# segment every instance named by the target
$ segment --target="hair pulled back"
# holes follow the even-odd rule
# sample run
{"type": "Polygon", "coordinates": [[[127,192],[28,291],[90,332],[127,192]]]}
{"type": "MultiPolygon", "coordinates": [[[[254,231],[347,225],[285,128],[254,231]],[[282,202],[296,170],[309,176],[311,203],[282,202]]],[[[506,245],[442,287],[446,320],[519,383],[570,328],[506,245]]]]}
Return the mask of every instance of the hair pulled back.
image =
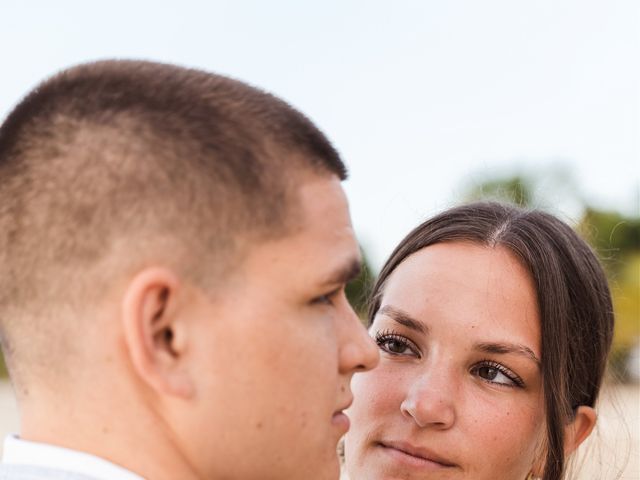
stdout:
{"type": "Polygon", "coordinates": [[[503,247],[512,252],[528,270],[534,282],[540,314],[542,351],[541,367],[542,371],[546,422],[545,455],[543,480],[560,480],[563,476],[565,468],[563,427],[572,419],[576,408],[582,405],[594,407],[599,393],[612,340],[614,320],[611,296],[604,271],[592,249],[567,225],[550,214],[492,202],[478,202],[450,209],[422,223],[402,240],[385,264],[373,288],[367,320],[371,324],[379,308],[387,279],[397,266],[412,254],[428,246],[444,242],[461,241],[472,242],[490,247],[503,247]]]}

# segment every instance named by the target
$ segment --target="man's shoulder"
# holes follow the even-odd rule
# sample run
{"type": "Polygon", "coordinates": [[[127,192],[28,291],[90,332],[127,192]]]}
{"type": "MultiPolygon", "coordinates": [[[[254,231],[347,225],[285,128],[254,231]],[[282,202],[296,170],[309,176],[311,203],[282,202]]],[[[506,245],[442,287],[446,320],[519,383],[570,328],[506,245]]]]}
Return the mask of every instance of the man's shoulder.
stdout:
{"type": "Polygon", "coordinates": [[[97,480],[93,477],[90,477],[85,475],[72,472],[65,471],[26,465],[12,465],[0,464],[0,480],[97,480]]]}

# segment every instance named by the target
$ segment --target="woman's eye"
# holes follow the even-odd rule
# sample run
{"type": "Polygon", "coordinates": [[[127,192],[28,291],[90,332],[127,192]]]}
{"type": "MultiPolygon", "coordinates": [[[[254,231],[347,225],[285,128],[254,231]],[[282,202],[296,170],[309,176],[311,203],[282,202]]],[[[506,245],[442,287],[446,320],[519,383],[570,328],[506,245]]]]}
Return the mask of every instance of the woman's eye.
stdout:
{"type": "Polygon", "coordinates": [[[400,335],[393,333],[378,333],[376,336],[376,342],[381,349],[392,355],[413,356],[417,356],[417,350],[410,340],[400,335]]]}
{"type": "Polygon", "coordinates": [[[520,387],[524,385],[516,374],[512,373],[502,365],[490,363],[490,364],[485,363],[476,366],[472,369],[472,373],[484,380],[490,383],[513,387],[520,387]]]}
{"type": "Polygon", "coordinates": [[[387,339],[382,345],[385,349],[391,353],[400,354],[405,353],[408,347],[405,343],[400,341],[396,339],[387,339]]]}
{"type": "Polygon", "coordinates": [[[495,383],[510,384],[514,382],[496,368],[488,366],[483,366],[478,369],[478,376],[487,380],[491,381],[495,383]]]}

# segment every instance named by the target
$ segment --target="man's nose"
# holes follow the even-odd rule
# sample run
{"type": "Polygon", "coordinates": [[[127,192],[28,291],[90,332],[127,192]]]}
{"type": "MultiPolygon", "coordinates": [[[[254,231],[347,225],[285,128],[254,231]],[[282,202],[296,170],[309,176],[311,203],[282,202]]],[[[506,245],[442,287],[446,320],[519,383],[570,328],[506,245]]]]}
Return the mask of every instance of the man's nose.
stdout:
{"type": "Polygon", "coordinates": [[[419,426],[423,428],[434,428],[444,430],[452,427],[456,420],[455,395],[455,383],[446,369],[431,365],[426,372],[414,379],[409,388],[406,396],[401,405],[401,411],[403,415],[412,419],[419,426]]]}
{"type": "Polygon", "coordinates": [[[375,342],[370,336],[359,318],[349,304],[347,307],[348,311],[345,318],[341,319],[342,343],[340,350],[340,373],[344,374],[367,371],[373,369],[379,363],[379,350],[375,342]]]}

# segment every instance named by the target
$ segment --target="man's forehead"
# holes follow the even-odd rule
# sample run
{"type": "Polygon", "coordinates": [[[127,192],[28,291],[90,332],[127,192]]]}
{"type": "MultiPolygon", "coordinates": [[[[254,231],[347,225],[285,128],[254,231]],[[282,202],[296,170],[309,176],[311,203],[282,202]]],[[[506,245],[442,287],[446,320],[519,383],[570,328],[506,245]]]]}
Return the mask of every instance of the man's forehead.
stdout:
{"type": "Polygon", "coordinates": [[[298,188],[297,202],[305,213],[334,211],[334,213],[345,213],[348,218],[348,202],[339,178],[334,175],[313,175],[309,176],[305,176],[298,188]]]}

